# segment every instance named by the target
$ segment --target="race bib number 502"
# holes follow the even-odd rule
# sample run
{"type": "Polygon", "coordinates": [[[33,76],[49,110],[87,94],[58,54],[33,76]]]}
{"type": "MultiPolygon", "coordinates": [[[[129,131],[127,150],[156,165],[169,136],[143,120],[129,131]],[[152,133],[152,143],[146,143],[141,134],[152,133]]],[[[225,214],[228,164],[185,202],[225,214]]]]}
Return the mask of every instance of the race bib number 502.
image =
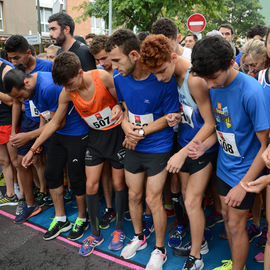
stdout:
{"type": "Polygon", "coordinates": [[[235,138],[235,134],[231,133],[227,133],[218,131],[216,131],[218,140],[223,149],[224,152],[230,155],[238,157],[242,157],[241,156],[239,152],[237,147],[235,138]]]}

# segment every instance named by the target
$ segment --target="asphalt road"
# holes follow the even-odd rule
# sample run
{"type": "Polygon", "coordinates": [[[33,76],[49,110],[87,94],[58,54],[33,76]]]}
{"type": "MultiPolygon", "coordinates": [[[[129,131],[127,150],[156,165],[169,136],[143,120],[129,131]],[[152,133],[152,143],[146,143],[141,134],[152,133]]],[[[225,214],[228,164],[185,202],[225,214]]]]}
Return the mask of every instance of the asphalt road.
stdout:
{"type": "Polygon", "coordinates": [[[0,270],[59,270],[63,269],[67,270],[72,269],[70,270],[98,269],[123,270],[128,268],[99,257],[93,254],[87,257],[83,257],[78,254],[78,248],[56,239],[49,241],[44,241],[42,238],[42,233],[26,226],[22,224],[20,225],[15,224],[7,217],[0,215],[0,270]]]}

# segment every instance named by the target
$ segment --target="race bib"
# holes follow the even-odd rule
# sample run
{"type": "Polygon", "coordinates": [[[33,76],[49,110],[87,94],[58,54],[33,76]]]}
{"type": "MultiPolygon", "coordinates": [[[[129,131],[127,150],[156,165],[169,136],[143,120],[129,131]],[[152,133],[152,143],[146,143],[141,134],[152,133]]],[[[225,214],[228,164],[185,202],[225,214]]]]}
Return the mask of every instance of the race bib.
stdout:
{"type": "Polygon", "coordinates": [[[235,134],[231,133],[227,133],[218,131],[216,131],[218,139],[219,142],[222,147],[224,152],[230,155],[237,157],[241,157],[240,153],[239,152],[237,147],[235,138],[235,134]]]}
{"type": "Polygon", "coordinates": [[[194,124],[192,120],[193,108],[184,104],[182,104],[181,107],[182,111],[181,109],[181,117],[182,115],[181,121],[183,124],[187,124],[193,128],[194,128],[194,124]]]}
{"type": "Polygon", "coordinates": [[[88,117],[84,117],[84,119],[90,127],[97,130],[105,128],[110,126],[114,124],[115,122],[116,121],[110,122],[110,120],[112,116],[112,112],[110,108],[111,107],[106,107],[106,108],[88,117]]]}
{"type": "Polygon", "coordinates": [[[50,111],[46,110],[48,111],[45,111],[41,113],[40,114],[45,121],[48,122],[51,120],[51,116],[50,111]]]}
{"type": "Polygon", "coordinates": [[[31,115],[33,117],[39,117],[40,115],[40,113],[34,104],[32,100],[29,100],[29,103],[31,115]]]}
{"type": "Polygon", "coordinates": [[[129,115],[129,122],[134,125],[139,126],[146,126],[154,121],[154,119],[153,114],[137,115],[134,114],[129,111],[128,113],[129,115]]]}

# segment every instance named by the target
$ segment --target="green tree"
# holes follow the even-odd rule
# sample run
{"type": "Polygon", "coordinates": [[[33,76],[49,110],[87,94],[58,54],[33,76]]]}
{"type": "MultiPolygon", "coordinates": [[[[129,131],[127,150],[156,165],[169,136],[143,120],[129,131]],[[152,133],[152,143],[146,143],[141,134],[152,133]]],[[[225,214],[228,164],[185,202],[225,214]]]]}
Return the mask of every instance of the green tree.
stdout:
{"type": "MultiPolygon", "coordinates": [[[[135,26],[138,31],[150,31],[153,23],[160,17],[168,17],[173,19],[178,25],[181,30],[186,30],[185,25],[187,20],[190,15],[196,12],[203,13],[212,18],[218,19],[220,16],[220,12],[224,9],[223,0],[218,1],[210,0],[113,0],[113,28],[123,26],[132,30],[135,26]]],[[[87,18],[89,16],[94,16],[98,18],[103,18],[107,24],[108,22],[108,16],[109,0],[97,0],[94,2],[85,2],[76,8],[82,10],[82,14],[78,19],[78,20],[87,18]]]]}
{"type": "Polygon", "coordinates": [[[247,31],[253,26],[257,24],[265,24],[263,15],[259,12],[262,8],[258,0],[225,0],[226,11],[222,13],[221,18],[216,20],[217,26],[223,23],[228,23],[232,24],[236,31],[239,36],[245,37],[247,31]]]}

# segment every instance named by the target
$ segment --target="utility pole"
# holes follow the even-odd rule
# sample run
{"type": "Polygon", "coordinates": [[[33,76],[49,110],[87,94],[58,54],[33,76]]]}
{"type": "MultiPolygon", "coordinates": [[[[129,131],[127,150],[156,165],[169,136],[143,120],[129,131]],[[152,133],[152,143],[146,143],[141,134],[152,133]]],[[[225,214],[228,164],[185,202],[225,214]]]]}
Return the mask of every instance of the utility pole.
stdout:
{"type": "Polygon", "coordinates": [[[42,51],[42,46],[41,42],[42,44],[41,36],[42,32],[41,31],[41,25],[40,10],[40,2],[41,1],[37,0],[37,5],[38,21],[38,31],[40,35],[41,44],[40,42],[39,47],[39,52],[40,54],[43,50],[42,51]]]}

